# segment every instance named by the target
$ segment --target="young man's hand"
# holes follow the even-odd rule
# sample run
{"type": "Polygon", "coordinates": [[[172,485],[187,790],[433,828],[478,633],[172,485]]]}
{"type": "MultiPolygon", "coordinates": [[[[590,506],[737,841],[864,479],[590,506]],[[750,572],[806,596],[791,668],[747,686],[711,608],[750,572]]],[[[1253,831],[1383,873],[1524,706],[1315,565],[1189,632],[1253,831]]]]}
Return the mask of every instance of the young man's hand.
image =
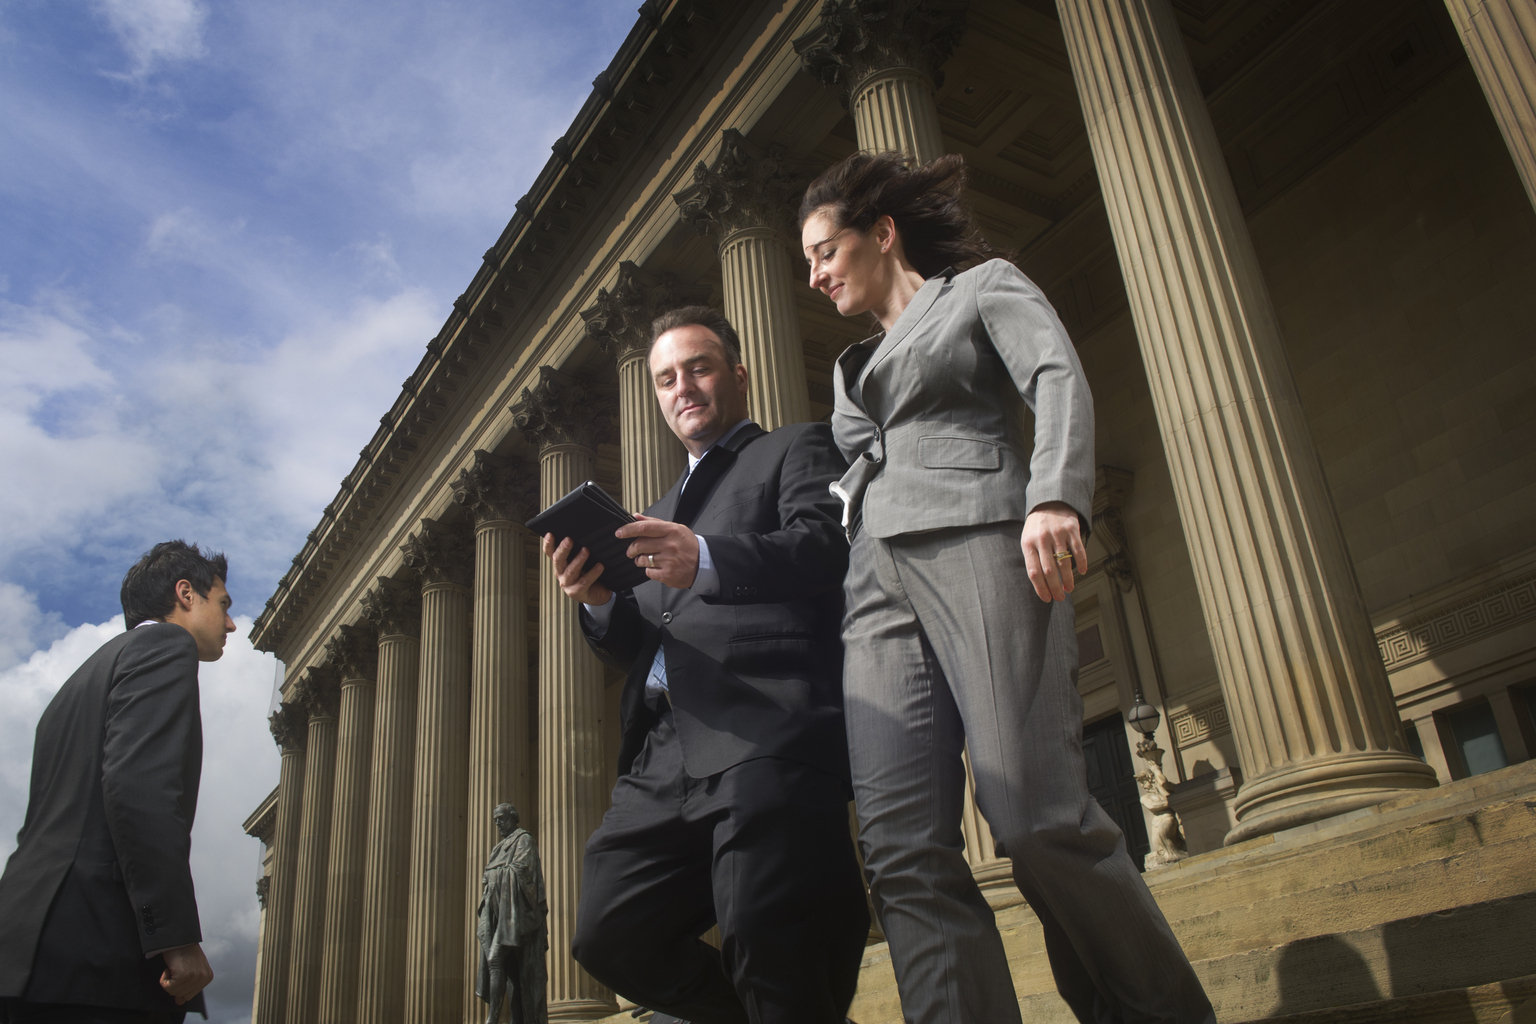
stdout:
{"type": "Polygon", "coordinates": [[[194,943],[168,950],[162,954],[167,966],[160,980],[161,987],[174,998],[177,1005],[183,1005],[206,987],[213,980],[213,972],[199,944],[194,943]]]}

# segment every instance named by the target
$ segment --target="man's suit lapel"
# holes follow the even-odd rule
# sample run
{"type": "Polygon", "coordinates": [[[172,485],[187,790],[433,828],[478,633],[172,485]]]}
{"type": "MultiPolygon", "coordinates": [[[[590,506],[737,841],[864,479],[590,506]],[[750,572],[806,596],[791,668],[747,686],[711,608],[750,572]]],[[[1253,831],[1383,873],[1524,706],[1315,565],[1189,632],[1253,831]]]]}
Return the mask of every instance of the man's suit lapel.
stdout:
{"type": "Polygon", "coordinates": [[[671,518],[674,522],[689,526],[695,521],[720,480],[734,464],[740,450],[754,439],[767,433],[755,423],[749,423],[738,431],[728,442],[716,445],[707,451],[685,482],[671,518]]]}

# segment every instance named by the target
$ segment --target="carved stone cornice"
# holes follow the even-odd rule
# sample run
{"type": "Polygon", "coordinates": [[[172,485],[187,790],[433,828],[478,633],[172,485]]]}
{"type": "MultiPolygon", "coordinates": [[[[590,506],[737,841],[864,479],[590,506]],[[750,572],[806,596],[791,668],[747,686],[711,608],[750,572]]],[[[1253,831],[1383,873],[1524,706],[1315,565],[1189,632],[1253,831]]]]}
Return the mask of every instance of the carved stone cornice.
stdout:
{"type": "Polygon", "coordinates": [[[269,728],[276,743],[283,751],[301,750],[306,746],[309,715],[308,708],[296,702],[282,701],[278,710],[269,715],[269,728]]]}
{"type": "Polygon", "coordinates": [[[311,720],[337,717],[340,709],[340,677],[337,671],[328,665],[317,665],[306,669],[295,689],[294,702],[307,708],[311,720]]]}
{"type": "Polygon", "coordinates": [[[778,146],[757,146],[735,129],[726,129],[722,134],[720,150],[712,164],[699,163],[695,169],[694,183],[673,196],[680,208],[681,216],[701,234],[712,235],[718,243],[734,232],[748,228],[787,229],[807,182],[787,168],[784,150],[778,146]]]}
{"type": "Polygon", "coordinates": [[[373,680],[376,674],[377,656],[377,633],[372,623],[364,625],[342,625],[337,633],[325,642],[328,663],[334,668],[342,681],[361,679],[373,680]]]}
{"type": "Polygon", "coordinates": [[[364,594],[361,601],[365,616],[380,636],[401,635],[416,637],[420,636],[421,603],[419,586],[387,577],[380,577],[375,586],[364,594]]]}
{"type": "Polygon", "coordinates": [[[599,288],[597,302],[579,314],[585,322],[587,335],[593,338],[604,351],[612,352],[621,363],[633,353],[644,351],[649,345],[651,322],[662,312],[688,304],[702,303],[706,297],[701,289],[682,287],[672,275],[651,273],[628,260],[619,264],[619,277],[612,291],[599,288]]]}
{"type": "Polygon", "coordinates": [[[537,469],[518,461],[504,459],[477,448],[472,466],[461,471],[451,488],[455,502],[465,508],[476,524],[494,520],[526,521],[538,512],[539,488],[537,469]]]}
{"type": "Polygon", "coordinates": [[[450,583],[468,587],[472,577],[474,561],[473,540],[464,529],[451,526],[435,520],[424,518],[419,531],[407,538],[401,549],[406,566],[418,575],[423,585],[450,583]]]}
{"type": "Polygon", "coordinates": [[[967,0],[824,0],[817,27],[792,42],[803,71],[827,86],[843,86],[845,103],[871,74],[899,67],[911,68],[930,76],[936,88],[943,84],[942,68],[966,28],[967,0]]]}
{"type": "Polygon", "coordinates": [[[1129,497],[1134,475],[1128,471],[1108,466],[1100,466],[1097,471],[1092,513],[1092,532],[1106,551],[1102,566],[1108,577],[1116,582],[1122,591],[1130,591],[1135,584],[1134,569],[1129,553],[1128,542],[1120,510],[1129,497]]]}
{"type": "Polygon", "coordinates": [[[573,444],[592,449],[611,438],[612,420],[610,405],[591,384],[547,366],[540,366],[540,380],[531,388],[525,388],[519,401],[511,407],[514,423],[529,443],[539,450],[559,444],[573,444]]]}

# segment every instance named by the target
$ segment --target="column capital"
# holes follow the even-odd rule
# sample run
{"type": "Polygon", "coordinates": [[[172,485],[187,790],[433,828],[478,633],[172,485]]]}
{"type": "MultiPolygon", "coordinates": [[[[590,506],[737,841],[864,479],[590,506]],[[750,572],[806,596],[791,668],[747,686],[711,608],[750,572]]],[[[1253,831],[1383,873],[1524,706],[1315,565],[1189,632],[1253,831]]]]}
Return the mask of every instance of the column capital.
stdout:
{"type": "Polygon", "coordinates": [[[936,88],[944,83],[941,69],[966,28],[967,0],[824,0],[817,26],[792,42],[803,71],[829,87],[843,87],[845,103],[855,95],[864,81],[873,74],[897,68],[911,68],[928,76],[936,88]]]}
{"type": "Polygon", "coordinates": [[[406,566],[416,573],[424,586],[439,583],[451,583],[468,587],[473,573],[473,541],[465,529],[423,517],[418,532],[409,536],[401,547],[406,566]]]}
{"type": "Polygon", "coordinates": [[[807,182],[787,168],[785,151],[779,146],[757,146],[734,128],[723,131],[719,151],[713,163],[699,163],[695,169],[693,184],[673,196],[683,218],[701,234],[711,235],[719,245],[734,232],[749,228],[786,229],[807,182]]]}
{"type": "Polygon", "coordinates": [[[572,444],[591,449],[608,440],[612,429],[612,417],[606,395],[589,382],[546,365],[539,367],[539,380],[534,386],[524,389],[520,400],[511,407],[514,423],[531,445],[540,450],[560,444],[572,444]]]}
{"type": "Polygon", "coordinates": [[[373,681],[376,673],[377,653],[377,633],[375,627],[366,621],[361,625],[344,625],[338,628],[338,632],[325,642],[328,663],[335,669],[342,681],[361,680],[373,681]]]}
{"type": "Polygon", "coordinates": [[[263,874],[256,882],[256,893],[261,910],[266,911],[270,889],[270,875],[263,874]]]}
{"type": "Polygon", "coordinates": [[[300,704],[307,709],[310,721],[327,718],[334,719],[339,713],[341,680],[338,672],[327,664],[308,667],[295,688],[294,703],[300,704]]]}
{"type": "Polygon", "coordinates": [[[365,616],[380,636],[399,635],[419,637],[420,631],[421,608],[419,587],[388,577],[379,577],[376,586],[365,593],[361,601],[365,616]]]}
{"type": "Polygon", "coordinates": [[[476,525],[493,520],[525,521],[537,513],[539,492],[537,470],[519,461],[501,458],[478,448],[473,454],[474,463],[462,471],[452,485],[453,499],[467,511],[476,525]]]}
{"type": "Polygon", "coordinates": [[[619,264],[618,278],[612,290],[599,289],[596,303],[579,313],[586,325],[586,333],[605,351],[613,353],[621,364],[647,349],[650,339],[651,322],[665,310],[706,301],[701,289],[683,287],[671,274],[649,272],[629,260],[619,264]]]}
{"type": "Polygon", "coordinates": [[[275,741],[284,752],[304,750],[306,745],[309,714],[307,707],[297,702],[282,701],[278,709],[269,716],[269,728],[275,741]]]}

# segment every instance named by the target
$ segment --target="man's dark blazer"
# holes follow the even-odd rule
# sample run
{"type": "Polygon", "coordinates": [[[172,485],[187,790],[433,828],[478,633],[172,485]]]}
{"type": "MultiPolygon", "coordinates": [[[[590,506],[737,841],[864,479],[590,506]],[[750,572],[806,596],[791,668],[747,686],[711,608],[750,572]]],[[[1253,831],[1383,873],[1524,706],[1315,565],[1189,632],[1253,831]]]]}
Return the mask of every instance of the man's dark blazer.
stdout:
{"type": "Polygon", "coordinates": [[[644,701],[644,688],[658,644],[665,643],[665,665],[675,725],[689,776],[702,779],[753,758],[773,756],[804,762],[845,780],[849,772],[843,719],[841,626],[842,584],[849,557],[838,501],[827,489],[847,468],[826,424],[794,424],[769,433],[750,423],[709,451],[694,470],[644,513],[648,516],[685,523],[706,540],[719,580],[718,596],[708,598],[651,581],[619,596],[603,637],[586,636],[601,659],[627,673],[621,704],[620,776],[627,775],[657,715],[644,701]]]}
{"type": "Polygon", "coordinates": [[[202,994],[178,1008],[159,985],[164,958],[144,954],[202,941],[189,863],[190,836],[197,799],[202,753],[197,644],[189,632],[176,624],[157,623],[131,630],[103,645],[58,691],[37,725],[28,810],[0,883],[0,996],[45,1002],[163,1011],[203,1011],[202,994]]]}

